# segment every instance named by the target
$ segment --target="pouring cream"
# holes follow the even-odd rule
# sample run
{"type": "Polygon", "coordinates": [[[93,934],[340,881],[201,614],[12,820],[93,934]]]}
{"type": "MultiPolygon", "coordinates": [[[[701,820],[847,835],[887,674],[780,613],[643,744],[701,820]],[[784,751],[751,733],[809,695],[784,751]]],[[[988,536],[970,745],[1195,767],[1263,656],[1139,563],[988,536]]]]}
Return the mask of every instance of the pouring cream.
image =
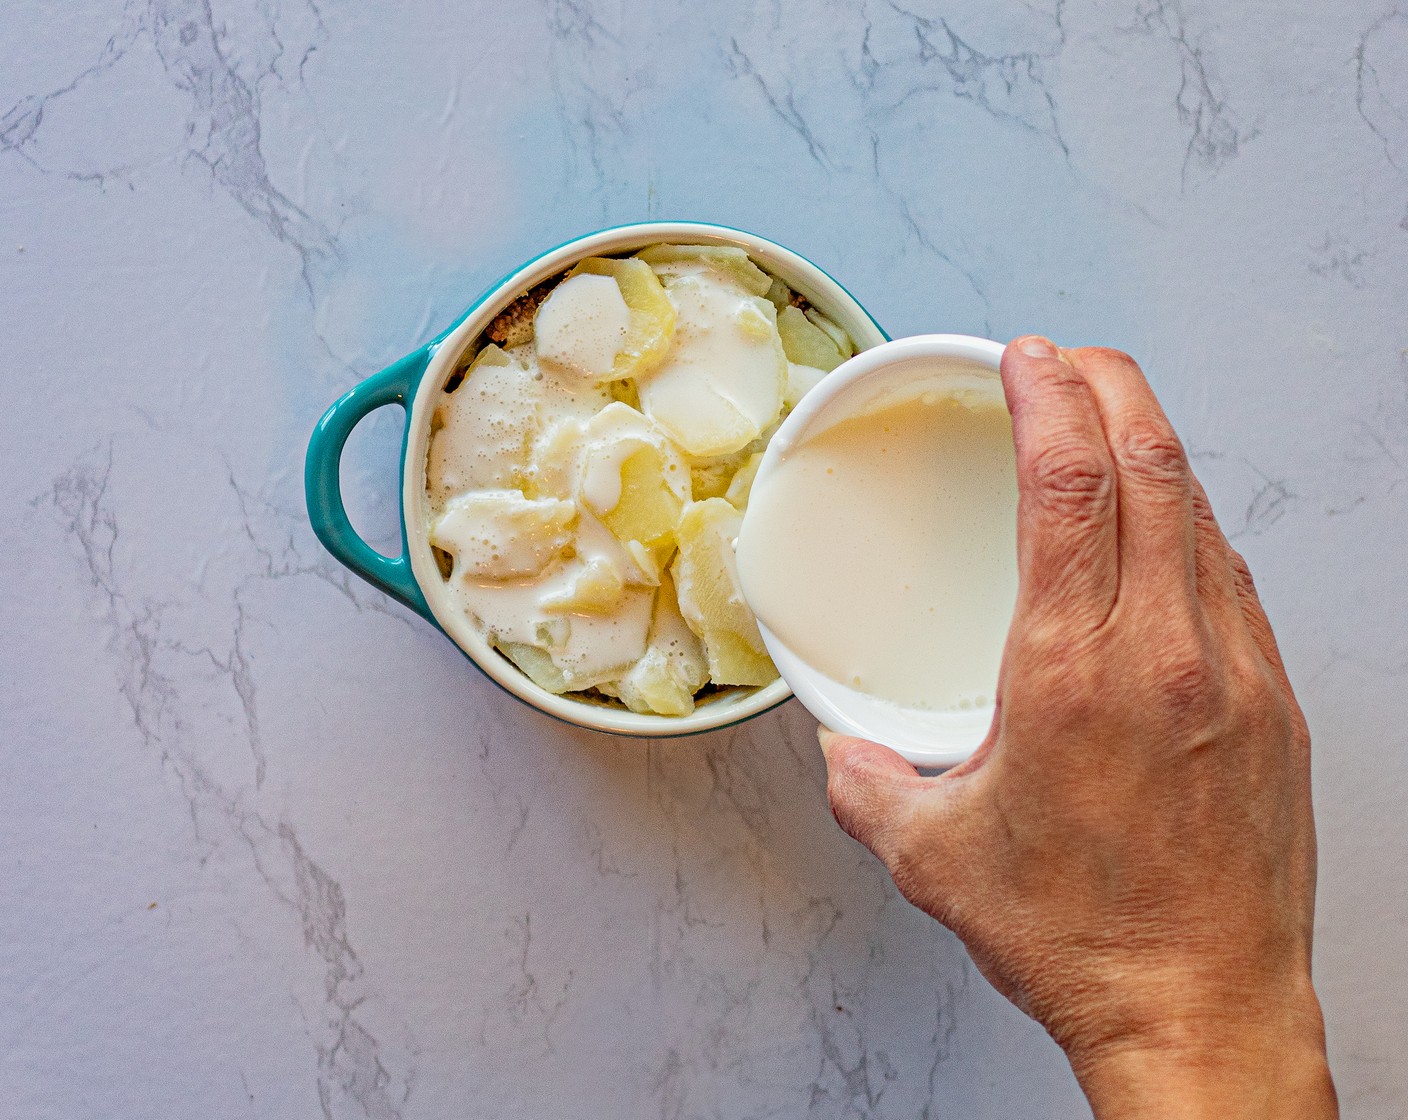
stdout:
{"type": "Polygon", "coordinates": [[[914,368],[910,392],[892,391],[829,423],[813,423],[755,481],[736,551],[744,595],[760,622],[796,656],[837,683],[908,709],[937,712],[982,709],[993,703],[1002,650],[1016,597],[1016,485],[1011,420],[998,395],[942,382],[942,359],[932,358],[933,369],[914,368]]]}

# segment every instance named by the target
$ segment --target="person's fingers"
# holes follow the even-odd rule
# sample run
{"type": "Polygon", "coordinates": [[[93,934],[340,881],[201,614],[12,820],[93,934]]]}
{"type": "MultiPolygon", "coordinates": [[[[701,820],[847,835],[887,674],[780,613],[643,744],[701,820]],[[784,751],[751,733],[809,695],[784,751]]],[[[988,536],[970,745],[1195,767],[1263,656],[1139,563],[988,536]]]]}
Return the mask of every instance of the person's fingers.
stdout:
{"type": "Polygon", "coordinates": [[[1195,544],[1195,580],[1197,594],[1209,618],[1222,626],[1232,628],[1234,633],[1246,633],[1248,629],[1229,557],[1230,549],[1201,483],[1193,476],[1191,480],[1195,544]]]}
{"type": "MultiPolygon", "coordinates": [[[[1245,623],[1254,644],[1270,671],[1283,696],[1294,731],[1293,742],[1298,745],[1305,781],[1309,780],[1310,733],[1307,722],[1296,697],[1270,623],[1258,594],[1247,561],[1234,549],[1227,544],[1227,557],[1245,623]]],[[[1311,829],[1308,845],[1303,848],[1300,857],[1308,868],[1313,879],[1315,859],[1314,833],[1311,829]]]]}
{"type": "Polygon", "coordinates": [[[1065,351],[1065,356],[1087,381],[1099,409],[1105,437],[1114,462],[1117,480],[1121,587],[1162,605],[1178,594],[1191,605],[1195,591],[1195,540],[1191,475],[1183,447],[1138,365],[1127,354],[1107,348],[1084,348],[1065,351]]]}
{"type": "Polygon", "coordinates": [[[1249,568],[1244,558],[1228,544],[1225,549],[1242,615],[1256,647],[1273,671],[1287,693],[1292,692],[1289,680],[1271,625],[1262,605],[1249,568]]]}
{"type": "Polygon", "coordinates": [[[828,796],[833,814],[843,830],[872,851],[889,866],[893,867],[904,838],[904,832],[918,798],[929,782],[915,768],[892,749],[862,739],[844,736],[820,727],[817,734],[826,759],[828,774],[828,796]]]}
{"type": "Polygon", "coordinates": [[[1013,424],[1019,497],[1018,548],[1019,578],[1018,613],[1037,610],[1098,626],[1108,618],[1119,592],[1119,549],[1115,471],[1094,397],[1085,379],[1048,339],[1028,335],[1009,343],[1001,360],[1001,375],[1013,424]]]}
{"type": "Polygon", "coordinates": [[[1214,515],[1203,487],[1194,476],[1193,491],[1197,541],[1197,580],[1199,596],[1211,617],[1234,618],[1286,690],[1290,688],[1276,641],[1245,560],[1229,543],[1214,515]]]}
{"type": "Polygon", "coordinates": [[[1193,481],[1195,517],[1197,524],[1197,578],[1199,595],[1210,618],[1224,620],[1224,632],[1234,625],[1245,635],[1270,670],[1278,686],[1296,713],[1299,709],[1268,618],[1261,603],[1246,561],[1229,543],[1216,520],[1205,492],[1195,476],[1193,481]]]}

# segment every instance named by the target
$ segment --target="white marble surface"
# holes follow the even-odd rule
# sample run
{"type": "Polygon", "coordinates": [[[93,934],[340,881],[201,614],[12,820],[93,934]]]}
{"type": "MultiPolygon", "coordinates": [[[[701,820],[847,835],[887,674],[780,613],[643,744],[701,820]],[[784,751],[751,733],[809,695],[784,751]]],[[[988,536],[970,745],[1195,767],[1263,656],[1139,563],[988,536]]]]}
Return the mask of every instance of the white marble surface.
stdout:
{"type": "MultiPolygon", "coordinates": [[[[1200,3],[1193,0],[726,0],[356,5],[328,0],[8,0],[0,30],[0,373],[3,378],[0,646],[0,1073],[5,1115],[37,1120],[164,1117],[1086,1117],[1060,1053],[977,977],[955,940],[902,902],[873,861],[830,823],[810,720],[794,705],[732,732],[650,746],[567,731],[493,690],[437,633],[336,566],[304,522],[300,468],[309,427],[334,396],[441,328],[490,281],[543,248],[603,224],[655,216],[717,220],[771,235],[832,269],[895,335],[935,329],[1122,345],[1143,360],[1263,588],[1314,731],[1322,864],[1317,968],[1346,1116],[1387,1120],[1408,1115],[1408,611],[1408,10],[1384,0],[1200,3]]],[[[356,434],[345,475],[360,526],[384,545],[394,538],[397,419],[387,413],[356,434]]]]}

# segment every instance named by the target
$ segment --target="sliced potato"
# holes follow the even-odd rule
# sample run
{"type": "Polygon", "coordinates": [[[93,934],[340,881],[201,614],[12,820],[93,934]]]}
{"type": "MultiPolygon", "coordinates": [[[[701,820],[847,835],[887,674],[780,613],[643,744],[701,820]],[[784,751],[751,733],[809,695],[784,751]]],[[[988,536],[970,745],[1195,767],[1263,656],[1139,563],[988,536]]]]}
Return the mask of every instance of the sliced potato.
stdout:
{"type": "Polygon", "coordinates": [[[694,501],[702,501],[710,498],[723,497],[740,462],[736,456],[718,456],[698,461],[691,466],[692,497],[694,501]]]}
{"type": "Polygon", "coordinates": [[[775,327],[776,309],[764,299],[739,294],[736,290],[697,273],[671,279],[667,292],[676,309],[676,340],[664,363],[637,382],[642,411],[660,424],[688,455],[699,457],[733,453],[743,448],[779,417],[786,380],[786,357],[775,327]]]}
{"type": "Polygon", "coordinates": [[[577,458],[585,422],[568,419],[554,424],[539,433],[532,445],[527,468],[523,472],[525,493],[535,497],[572,498],[576,481],[577,458]]]}
{"type": "Polygon", "coordinates": [[[671,265],[704,264],[739,287],[745,293],[755,296],[766,296],[772,287],[773,279],[753,262],[744,249],[734,246],[658,244],[639,251],[637,257],[667,274],[671,265]]]}
{"type": "Polygon", "coordinates": [[[786,388],[784,392],[784,407],[788,410],[795,408],[798,402],[826,376],[826,371],[812,367],[789,362],[786,388]]]}
{"type": "Polygon", "coordinates": [[[657,714],[669,716],[683,716],[691,714],[694,708],[694,690],[690,689],[671,673],[668,658],[659,650],[651,647],[614,686],[617,697],[632,711],[644,714],[657,714]]]}
{"type": "Polygon", "coordinates": [[[619,500],[612,509],[599,513],[603,522],[621,542],[636,541],[653,550],[670,541],[684,504],[683,500],[667,480],[669,470],[683,470],[677,455],[670,455],[665,449],[645,443],[632,453],[622,462],[620,470],[621,488],[619,500]],[[667,457],[677,461],[667,463],[667,457]]]}
{"type": "Polygon", "coordinates": [[[672,534],[664,544],[658,546],[651,550],[635,539],[624,541],[625,550],[638,572],[632,574],[631,582],[645,586],[659,586],[662,574],[675,549],[672,534]]]}
{"type": "Polygon", "coordinates": [[[547,651],[527,643],[505,642],[495,642],[496,647],[533,682],[551,693],[559,695],[568,691],[570,687],[569,679],[557,666],[547,651]]]}
{"type": "Polygon", "coordinates": [[[661,386],[659,392],[652,392],[642,399],[643,408],[669,430],[676,442],[692,455],[711,455],[731,452],[740,449],[757,436],[758,425],[729,398],[711,391],[708,386],[697,385],[678,393],[674,392],[675,386],[661,386]]]}
{"type": "Polygon", "coordinates": [[[631,326],[631,314],[616,280],[610,276],[583,273],[570,275],[555,287],[538,310],[534,322],[534,340],[537,357],[544,367],[564,375],[568,380],[593,385],[610,381],[619,353],[626,343],[631,326]]]}
{"type": "Polygon", "coordinates": [[[746,636],[727,631],[713,631],[705,644],[711,671],[711,679],[718,683],[761,687],[777,679],[780,674],[759,641],[756,646],[746,636]]]}
{"type": "Polygon", "coordinates": [[[620,570],[602,557],[594,557],[581,565],[581,569],[572,582],[570,590],[549,597],[542,603],[547,610],[582,614],[601,615],[608,614],[620,606],[626,587],[625,580],[620,570]]]}
{"type": "Polygon", "coordinates": [[[803,311],[807,319],[820,328],[831,338],[844,359],[853,356],[856,351],[854,343],[847,331],[838,324],[812,307],[808,307],[803,311]]]}
{"type": "Polygon", "coordinates": [[[786,307],[791,305],[793,293],[786,283],[777,278],[773,277],[769,288],[765,295],[768,300],[773,303],[779,312],[786,307]]]}
{"type": "Polygon", "coordinates": [[[738,329],[743,336],[759,344],[770,345],[773,339],[778,337],[776,322],[776,312],[766,300],[755,299],[740,304],[735,317],[738,329]]]}
{"type": "Polygon", "coordinates": [[[694,706],[694,695],[708,681],[708,666],[702,645],[680,613],[675,587],[666,574],[654,602],[648,648],[646,652],[616,684],[617,695],[634,711],[676,716],[691,714],[694,706]]]}
{"type": "Polygon", "coordinates": [[[657,608],[652,627],[652,644],[666,654],[672,673],[693,695],[710,680],[707,659],[702,643],[689,627],[678,606],[677,590],[666,574],[657,599],[657,608]]]}
{"type": "Polygon", "coordinates": [[[843,362],[844,357],[831,335],[809,319],[803,311],[795,307],[788,307],[779,312],[777,318],[777,327],[787,359],[791,363],[808,366],[828,372],[843,362]]]}
{"type": "Polygon", "coordinates": [[[629,312],[629,327],[611,370],[600,379],[613,381],[639,377],[659,364],[669,350],[675,326],[675,311],[654,271],[646,263],[630,258],[588,258],[578,263],[569,274],[569,279],[581,275],[607,276],[615,279],[629,312]]]}
{"type": "Polygon", "coordinates": [[[745,511],[753,482],[763,457],[760,451],[749,456],[736,472],[730,481],[724,496],[727,501],[741,512],[745,511]]]}
{"type": "Polygon", "coordinates": [[[724,497],[734,477],[753,455],[762,452],[782,421],[781,414],[778,420],[738,451],[728,454],[690,460],[692,495],[694,501],[702,501],[712,497],[724,497]]]}
{"type": "Polygon", "coordinates": [[[686,507],[676,532],[680,551],[670,571],[677,588],[680,611],[692,631],[703,640],[711,680],[718,684],[760,686],[773,681],[778,675],[765,651],[756,623],[739,587],[733,544],[742,521],[741,513],[723,498],[712,498],[686,507]]]}
{"type": "MultiPolygon", "coordinates": [[[[593,417],[581,430],[581,461],[578,471],[578,490],[585,504],[623,546],[636,540],[663,560],[673,546],[672,531],[685,501],[690,498],[690,479],[686,461],[665,430],[645,415],[617,401],[593,417]]],[[[658,573],[658,562],[647,569],[658,573]]]]}
{"type": "Polygon", "coordinates": [[[426,462],[427,490],[433,503],[439,506],[455,494],[474,489],[519,488],[529,457],[529,446],[538,429],[538,392],[530,370],[492,343],[478,353],[454,392],[442,394],[432,418],[432,436],[426,462]]]}

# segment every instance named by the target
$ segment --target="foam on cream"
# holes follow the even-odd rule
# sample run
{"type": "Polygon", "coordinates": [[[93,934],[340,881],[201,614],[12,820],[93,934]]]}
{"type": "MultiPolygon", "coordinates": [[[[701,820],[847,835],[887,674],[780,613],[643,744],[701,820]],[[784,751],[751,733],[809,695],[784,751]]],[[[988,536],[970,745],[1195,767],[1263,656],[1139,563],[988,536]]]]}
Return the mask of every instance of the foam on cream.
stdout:
{"type": "Polygon", "coordinates": [[[569,278],[557,285],[539,309],[534,323],[536,350],[539,360],[591,381],[602,381],[610,374],[617,356],[625,342],[630,325],[630,312],[616,280],[609,276],[581,274],[569,278]]]}

